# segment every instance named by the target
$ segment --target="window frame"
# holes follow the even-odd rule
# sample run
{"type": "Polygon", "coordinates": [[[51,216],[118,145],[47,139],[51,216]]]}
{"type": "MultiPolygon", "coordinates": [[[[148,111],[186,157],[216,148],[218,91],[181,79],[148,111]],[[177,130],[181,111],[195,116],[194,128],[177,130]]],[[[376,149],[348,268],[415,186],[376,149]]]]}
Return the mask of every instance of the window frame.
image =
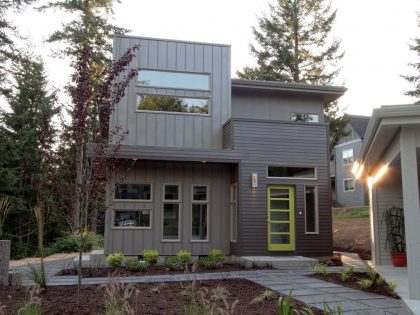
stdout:
{"type": "Polygon", "coordinates": [[[270,164],[266,164],[266,178],[272,179],[276,179],[295,180],[307,180],[314,181],[318,180],[318,171],[317,167],[313,166],[294,166],[286,165],[270,164]],[[313,178],[297,177],[280,177],[270,176],[268,175],[269,167],[278,167],[301,168],[309,168],[314,169],[314,176],[313,178]]]}
{"type": "Polygon", "coordinates": [[[320,115],[315,113],[310,113],[296,112],[292,112],[290,115],[290,121],[292,122],[309,123],[313,124],[314,123],[320,123],[320,115]],[[293,120],[293,115],[299,115],[297,114],[310,115],[316,115],[318,118],[316,122],[297,120],[293,120]]]}
{"type": "Polygon", "coordinates": [[[182,219],[181,214],[182,216],[181,205],[182,195],[181,184],[177,183],[163,183],[162,188],[163,186],[162,193],[162,204],[161,209],[162,213],[161,218],[161,242],[174,243],[181,242],[182,230],[182,219]],[[164,236],[164,205],[166,204],[177,204],[178,206],[178,238],[176,239],[165,239],[164,236]],[[178,188],[178,199],[176,200],[169,200],[165,199],[165,187],[167,186],[177,186],[178,188]]]}
{"type": "Polygon", "coordinates": [[[153,202],[154,197],[153,199],[154,190],[153,183],[148,182],[144,182],[128,181],[129,182],[116,183],[114,184],[113,201],[116,202],[126,202],[145,203],[149,203],[153,202]],[[120,185],[118,184],[129,184],[136,185],[134,184],[145,185],[150,185],[150,199],[119,199],[115,198],[116,186],[116,185],[120,185]]]}
{"type": "MultiPolygon", "coordinates": [[[[351,148],[347,149],[343,149],[341,155],[342,160],[342,164],[343,166],[347,166],[353,164],[354,162],[354,148],[351,148]],[[347,152],[350,151],[352,152],[352,157],[351,155],[352,160],[351,162],[345,163],[344,152],[347,152]]],[[[346,159],[348,159],[347,157],[346,159]]]]}
{"type": "Polygon", "coordinates": [[[304,194],[305,196],[304,201],[305,221],[305,234],[319,234],[319,205],[318,186],[316,185],[304,185],[304,194]],[[306,194],[306,188],[309,187],[314,188],[315,200],[315,230],[314,232],[308,231],[307,230],[307,213],[306,194]]]}
{"type": "Polygon", "coordinates": [[[191,197],[190,210],[190,242],[193,243],[206,243],[210,242],[210,206],[209,197],[210,191],[209,187],[211,187],[207,184],[192,184],[191,187],[191,192],[190,199],[191,197]],[[207,206],[206,214],[207,224],[207,238],[204,240],[195,240],[193,239],[192,230],[192,223],[193,217],[192,213],[194,204],[206,204],[207,206]],[[194,193],[194,187],[196,186],[205,186],[206,188],[206,200],[195,200],[193,199],[194,193]]]}
{"type": "Polygon", "coordinates": [[[153,211],[151,208],[143,209],[135,208],[137,209],[129,209],[113,208],[112,211],[111,229],[118,230],[152,230],[153,224],[153,211]],[[137,226],[129,227],[125,227],[115,226],[115,217],[116,211],[124,211],[128,212],[133,211],[149,211],[150,215],[149,216],[150,219],[149,226],[145,227],[137,226]]]}
{"type": "Polygon", "coordinates": [[[235,182],[230,184],[230,209],[229,207],[230,213],[230,242],[235,243],[237,243],[238,229],[238,184],[239,183],[235,182]],[[235,222],[233,221],[233,217],[232,206],[236,207],[234,208],[236,220],[235,222]],[[232,227],[234,223],[236,225],[236,235],[233,235],[233,231],[232,227]],[[232,194],[233,188],[235,191],[235,201],[232,197],[232,194]]]}
{"type": "Polygon", "coordinates": [[[354,178],[343,178],[343,191],[346,192],[351,192],[355,191],[355,182],[354,178]],[[350,179],[353,183],[353,189],[347,190],[346,189],[345,183],[346,181],[350,181],[350,179]]]}

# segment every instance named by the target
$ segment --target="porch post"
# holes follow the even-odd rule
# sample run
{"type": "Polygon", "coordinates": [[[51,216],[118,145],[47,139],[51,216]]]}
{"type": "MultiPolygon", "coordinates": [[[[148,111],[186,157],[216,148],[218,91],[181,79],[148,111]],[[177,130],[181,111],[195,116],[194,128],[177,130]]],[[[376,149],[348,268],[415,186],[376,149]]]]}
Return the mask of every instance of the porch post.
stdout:
{"type": "Polygon", "coordinates": [[[409,299],[420,299],[420,236],[417,229],[420,227],[420,211],[419,188],[416,147],[415,130],[413,127],[403,126],[400,134],[401,140],[401,164],[402,178],[403,200],[405,220],[406,242],[406,248],[408,264],[409,299]]]}

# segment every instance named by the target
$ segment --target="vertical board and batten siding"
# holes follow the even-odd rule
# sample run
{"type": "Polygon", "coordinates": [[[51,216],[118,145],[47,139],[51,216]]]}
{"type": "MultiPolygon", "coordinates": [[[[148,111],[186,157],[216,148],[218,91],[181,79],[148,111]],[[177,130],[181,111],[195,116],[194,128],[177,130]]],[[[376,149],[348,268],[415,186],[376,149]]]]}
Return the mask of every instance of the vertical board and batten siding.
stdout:
{"type": "Polygon", "coordinates": [[[239,209],[239,235],[238,244],[232,248],[232,253],[236,255],[287,255],[291,252],[268,251],[267,242],[267,185],[289,185],[295,187],[295,226],[296,246],[294,254],[309,256],[329,256],[332,252],[332,232],[331,199],[329,173],[329,160],[328,127],[324,124],[296,123],[283,123],[266,121],[233,119],[227,126],[231,125],[231,134],[234,138],[235,150],[243,154],[243,158],[239,166],[240,189],[239,190],[241,203],[239,209]],[[305,234],[304,185],[318,186],[319,234],[305,234]],[[317,171],[317,180],[312,180],[267,178],[267,165],[316,167],[317,171]],[[251,175],[254,172],[258,173],[258,188],[251,188],[251,175]]]}
{"type": "Polygon", "coordinates": [[[116,61],[128,48],[139,44],[139,49],[136,53],[136,57],[131,66],[140,69],[146,69],[195,73],[206,73],[210,75],[210,91],[201,91],[178,89],[143,87],[137,85],[137,78],[132,80],[124,97],[117,106],[111,118],[111,127],[118,125],[129,131],[123,144],[168,147],[209,148],[221,149],[222,145],[222,126],[231,116],[230,100],[231,96],[230,63],[230,46],[214,45],[199,43],[188,43],[168,40],[115,36],[114,41],[113,56],[116,61]],[[137,94],[152,94],[195,97],[210,97],[210,115],[201,115],[161,112],[140,112],[136,111],[137,94]]]}
{"type": "MultiPolygon", "coordinates": [[[[128,201],[112,201],[113,196],[109,192],[107,201],[108,209],[106,213],[105,244],[106,254],[117,252],[122,252],[126,255],[140,255],[144,249],[157,249],[161,255],[174,255],[181,249],[191,251],[193,255],[207,255],[211,249],[218,248],[229,254],[229,204],[230,166],[218,164],[201,164],[166,162],[136,162],[136,166],[131,167],[129,171],[122,171],[116,174],[116,179],[124,177],[123,182],[131,183],[135,182],[152,184],[152,201],[148,202],[128,201]],[[163,184],[180,184],[181,196],[180,208],[181,222],[180,228],[181,242],[161,242],[162,230],[163,184]],[[209,185],[209,201],[208,205],[209,217],[209,242],[191,242],[191,197],[193,184],[199,184],[209,185]],[[150,209],[152,229],[136,229],[112,228],[112,213],[113,209],[150,209]]],[[[108,186],[108,192],[113,190],[108,186]]]]}

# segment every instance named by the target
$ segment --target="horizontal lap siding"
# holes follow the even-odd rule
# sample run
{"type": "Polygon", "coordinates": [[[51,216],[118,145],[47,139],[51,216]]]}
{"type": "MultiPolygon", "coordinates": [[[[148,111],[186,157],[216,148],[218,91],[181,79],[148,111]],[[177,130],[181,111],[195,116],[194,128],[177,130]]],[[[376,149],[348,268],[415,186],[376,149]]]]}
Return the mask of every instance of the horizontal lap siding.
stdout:
{"type": "Polygon", "coordinates": [[[243,158],[240,167],[241,193],[241,203],[239,213],[240,229],[238,254],[247,255],[280,255],[291,254],[287,252],[268,252],[267,247],[267,185],[290,185],[295,187],[295,216],[296,254],[311,256],[319,256],[330,255],[332,251],[332,238],[331,199],[329,178],[328,133],[327,126],[323,124],[276,123],[241,120],[232,120],[233,129],[230,133],[234,136],[235,150],[241,153],[243,158]],[[319,228],[319,234],[315,235],[305,234],[304,199],[304,185],[318,186],[319,228]],[[305,166],[317,168],[317,180],[281,179],[267,178],[267,168],[269,164],[287,166],[305,166]],[[258,188],[251,188],[251,175],[254,172],[258,173],[258,188]]]}

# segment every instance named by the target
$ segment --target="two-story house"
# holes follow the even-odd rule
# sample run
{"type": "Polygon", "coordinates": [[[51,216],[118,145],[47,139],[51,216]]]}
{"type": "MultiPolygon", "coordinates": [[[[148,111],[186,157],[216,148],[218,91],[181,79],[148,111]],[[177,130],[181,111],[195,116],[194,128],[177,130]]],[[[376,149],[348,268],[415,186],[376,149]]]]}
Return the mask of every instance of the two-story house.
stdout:
{"type": "Polygon", "coordinates": [[[368,191],[366,182],[356,181],[352,172],[354,161],[356,161],[359,155],[362,146],[362,142],[370,119],[370,116],[350,115],[346,114],[349,120],[345,128],[347,132],[347,136],[343,137],[338,141],[333,150],[333,157],[331,165],[332,186],[333,206],[336,207],[358,207],[368,205],[368,191]]]}
{"type": "Polygon", "coordinates": [[[173,255],[183,248],[195,255],[207,255],[211,249],[218,248],[228,255],[282,255],[329,256],[332,252],[331,201],[328,138],[328,126],[323,120],[323,105],[338,99],[345,91],[344,87],[317,86],[302,84],[231,79],[230,46],[214,44],[124,36],[114,37],[114,59],[119,58],[130,46],[141,45],[132,67],[139,68],[138,79],[132,81],[125,96],[112,114],[109,127],[122,126],[129,131],[119,151],[120,165],[108,185],[105,230],[105,254],[120,251],[127,255],[140,255],[143,249],[157,249],[161,255],[173,255]]]}

